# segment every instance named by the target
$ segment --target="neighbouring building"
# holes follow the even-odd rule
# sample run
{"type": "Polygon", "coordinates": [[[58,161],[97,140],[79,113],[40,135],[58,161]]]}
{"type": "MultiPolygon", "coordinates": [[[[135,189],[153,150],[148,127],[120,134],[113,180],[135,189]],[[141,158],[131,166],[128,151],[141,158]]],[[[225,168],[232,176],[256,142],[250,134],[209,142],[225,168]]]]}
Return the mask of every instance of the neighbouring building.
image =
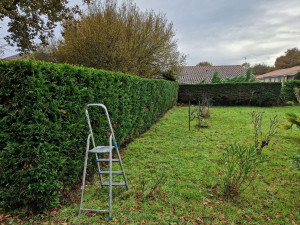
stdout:
{"type": "Polygon", "coordinates": [[[17,55],[8,56],[10,57],[2,58],[1,60],[7,61],[16,60],[23,59],[21,58],[25,57],[20,54],[15,54],[17,55]]]}
{"type": "Polygon", "coordinates": [[[284,69],[276,70],[262,75],[256,76],[256,80],[257,79],[263,82],[283,82],[289,80],[293,80],[296,73],[300,71],[300,66],[297,66],[293,67],[284,69]]]}
{"type": "Polygon", "coordinates": [[[211,80],[215,71],[218,71],[221,78],[230,78],[234,77],[239,76],[242,74],[246,74],[247,69],[246,69],[240,65],[225,65],[221,66],[186,66],[182,67],[182,69],[181,74],[177,76],[177,79],[178,83],[189,84],[195,84],[199,83],[205,79],[205,83],[211,83],[211,80]]]}

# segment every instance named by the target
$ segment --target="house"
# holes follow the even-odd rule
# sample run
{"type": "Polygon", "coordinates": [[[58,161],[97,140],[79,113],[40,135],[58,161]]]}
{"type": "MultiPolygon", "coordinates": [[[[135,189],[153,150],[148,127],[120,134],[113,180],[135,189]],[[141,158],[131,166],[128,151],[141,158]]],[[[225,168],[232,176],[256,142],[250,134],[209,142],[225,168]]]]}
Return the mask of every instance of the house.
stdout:
{"type": "Polygon", "coordinates": [[[284,69],[276,70],[262,75],[256,76],[257,79],[263,82],[281,82],[289,80],[293,80],[296,73],[300,71],[300,66],[297,66],[293,67],[284,69]]]}
{"type": "Polygon", "coordinates": [[[181,74],[177,76],[177,79],[178,83],[189,84],[195,84],[199,83],[205,79],[205,83],[211,83],[211,80],[215,71],[218,71],[221,78],[231,78],[236,76],[240,76],[242,73],[246,74],[247,69],[246,69],[240,65],[225,65],[221,66],[186,66],[182,67],[182,69],[181,74]]]}

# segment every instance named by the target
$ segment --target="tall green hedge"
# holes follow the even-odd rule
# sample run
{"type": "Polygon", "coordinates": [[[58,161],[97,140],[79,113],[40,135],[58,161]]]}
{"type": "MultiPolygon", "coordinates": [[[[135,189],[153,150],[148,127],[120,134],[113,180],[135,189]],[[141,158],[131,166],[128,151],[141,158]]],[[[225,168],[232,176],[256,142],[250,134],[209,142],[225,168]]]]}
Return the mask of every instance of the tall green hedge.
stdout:
{"type": "MultiPolygon", "coordinates": [[[[79,180],[82,172],[83,160],[88,132],[84,111],[85,106],[89,103],[102,103],[107,106],[116,135],[117,142],[121,143],[135,137],[148,128],[170,108],[177,102],[178,83],[161,80],[150,80],[118,73],[72,66],[30,61],[20,61],[6,62],[0,61],[0,201],[2,207],[12,209],[23,207],[40,210],[60,204],[63,194],[79,180]]],[[[108,136],[104,114],[97,110],[91,111],[92,122],[100,140],[107,140],[108,136]]]]}
{"type": "Polygon", "coordinates": [[[270,106],[278,104],[280,97],[281,83],[224,83],[220,84],[210,84],[188,85],[180,85],[179,90],[178,102],[183,103],[188,103],[189,100],[192,103],[197,103],[205,95],[211,98],[214,105],[243,105],[266,106],[270,106]]]}
{"type": "Polygon", "coordinates": [[[294,88],[296,87],[300,87],[300,80],[292,80],[284,82],[282,89],[282,98],[286,101],[292,101],[297,102],[297,99],[294,92],[294,88]]]}

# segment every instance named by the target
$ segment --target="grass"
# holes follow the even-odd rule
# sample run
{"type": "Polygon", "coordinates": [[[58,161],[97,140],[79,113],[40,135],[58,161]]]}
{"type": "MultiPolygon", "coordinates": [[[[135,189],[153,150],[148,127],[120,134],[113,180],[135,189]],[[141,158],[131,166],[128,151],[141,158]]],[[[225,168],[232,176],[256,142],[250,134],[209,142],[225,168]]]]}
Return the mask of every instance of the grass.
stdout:
{"type": "MultiPolygon", "coordinates": [[[[122,155],[124,165],[129,183],[130,190],[126,191],[124,187],[114,187],[113,194],[113,220],[109,222],[107,214],[89,212],[83,213],[77,217],[80,192],[75,193],[73,201],[68,205],[44,215],[39,215],[29,220],[28,225],[36,219],[47,223],[90,224],[102,223],[115,224],[200,224],[204,223],[229,224],[299,224],[300,220],[299,209],[299,184],[300,172],[292,159],[300,150],[300,132],[296,127],[292,130],[286,131],[278,129],[278,133],[271,141],[270,145],[264,148],[262,153],[266,159],[264,163],[259,166],[257,177],[249,188],[233,201],[226,201],[222,195],[223,166],[220,160],[224,152],[225,147],[234,142],[247,145],[254,144],[253,128],[251,124],[251,111],[265,112],[263,126],[265,131],[269,125],[269,119],[277,113],[283,124],[285,113],[299,113],[300,106],[263,108],[253,107],[211,107],[210,127],[199,131],[195,127],[196,121],[193,122],[191,131],[188,131],[188,107],[176,107],[171,110],[155,125],[148,131],[127,146],[122,155]],[[161,178],[161,181],[153,192],[152,190],[161,178]]],[[[84,207],[102,208],[107,206],[108,187],[101,189],[96,181],[87,186],[84,207]]],[[[18,221],[11,219],[12,224],[18,221]]],[[[21,218],[18,222],[27,220],[21,218]]]]}

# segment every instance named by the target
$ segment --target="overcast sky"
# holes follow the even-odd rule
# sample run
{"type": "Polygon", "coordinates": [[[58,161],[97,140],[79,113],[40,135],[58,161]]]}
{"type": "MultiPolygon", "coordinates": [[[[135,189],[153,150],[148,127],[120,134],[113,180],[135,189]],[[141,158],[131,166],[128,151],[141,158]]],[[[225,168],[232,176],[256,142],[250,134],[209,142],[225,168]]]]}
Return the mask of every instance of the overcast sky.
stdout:
{"type": "MultiPolygon", "coordinates": [[[[152,9],[156,12],[160,12],[165,13],[168,20],[173,22],[176,33],[176,37],[179,49],[183,53],[187,55],[187,65],[195,65],[201,61],[208,61],[216,65],[232,65],[241,64],[245,61],[244,57],[246,57],[248,62],[252,65],[259,63],[270,65],[274,64],[276,57],[283,55],[286,50],[295,47],[300,48],[300,0],[134,0],[141,10],[152,9]]],[[[5,51],[5,57],[16,53],[10,51],[5,51]]],[[[5,25],[1,31],[2,36],[5,32],[5,25]]],[[[71,0],[72,4],[80,0],[71,0]]]]}

